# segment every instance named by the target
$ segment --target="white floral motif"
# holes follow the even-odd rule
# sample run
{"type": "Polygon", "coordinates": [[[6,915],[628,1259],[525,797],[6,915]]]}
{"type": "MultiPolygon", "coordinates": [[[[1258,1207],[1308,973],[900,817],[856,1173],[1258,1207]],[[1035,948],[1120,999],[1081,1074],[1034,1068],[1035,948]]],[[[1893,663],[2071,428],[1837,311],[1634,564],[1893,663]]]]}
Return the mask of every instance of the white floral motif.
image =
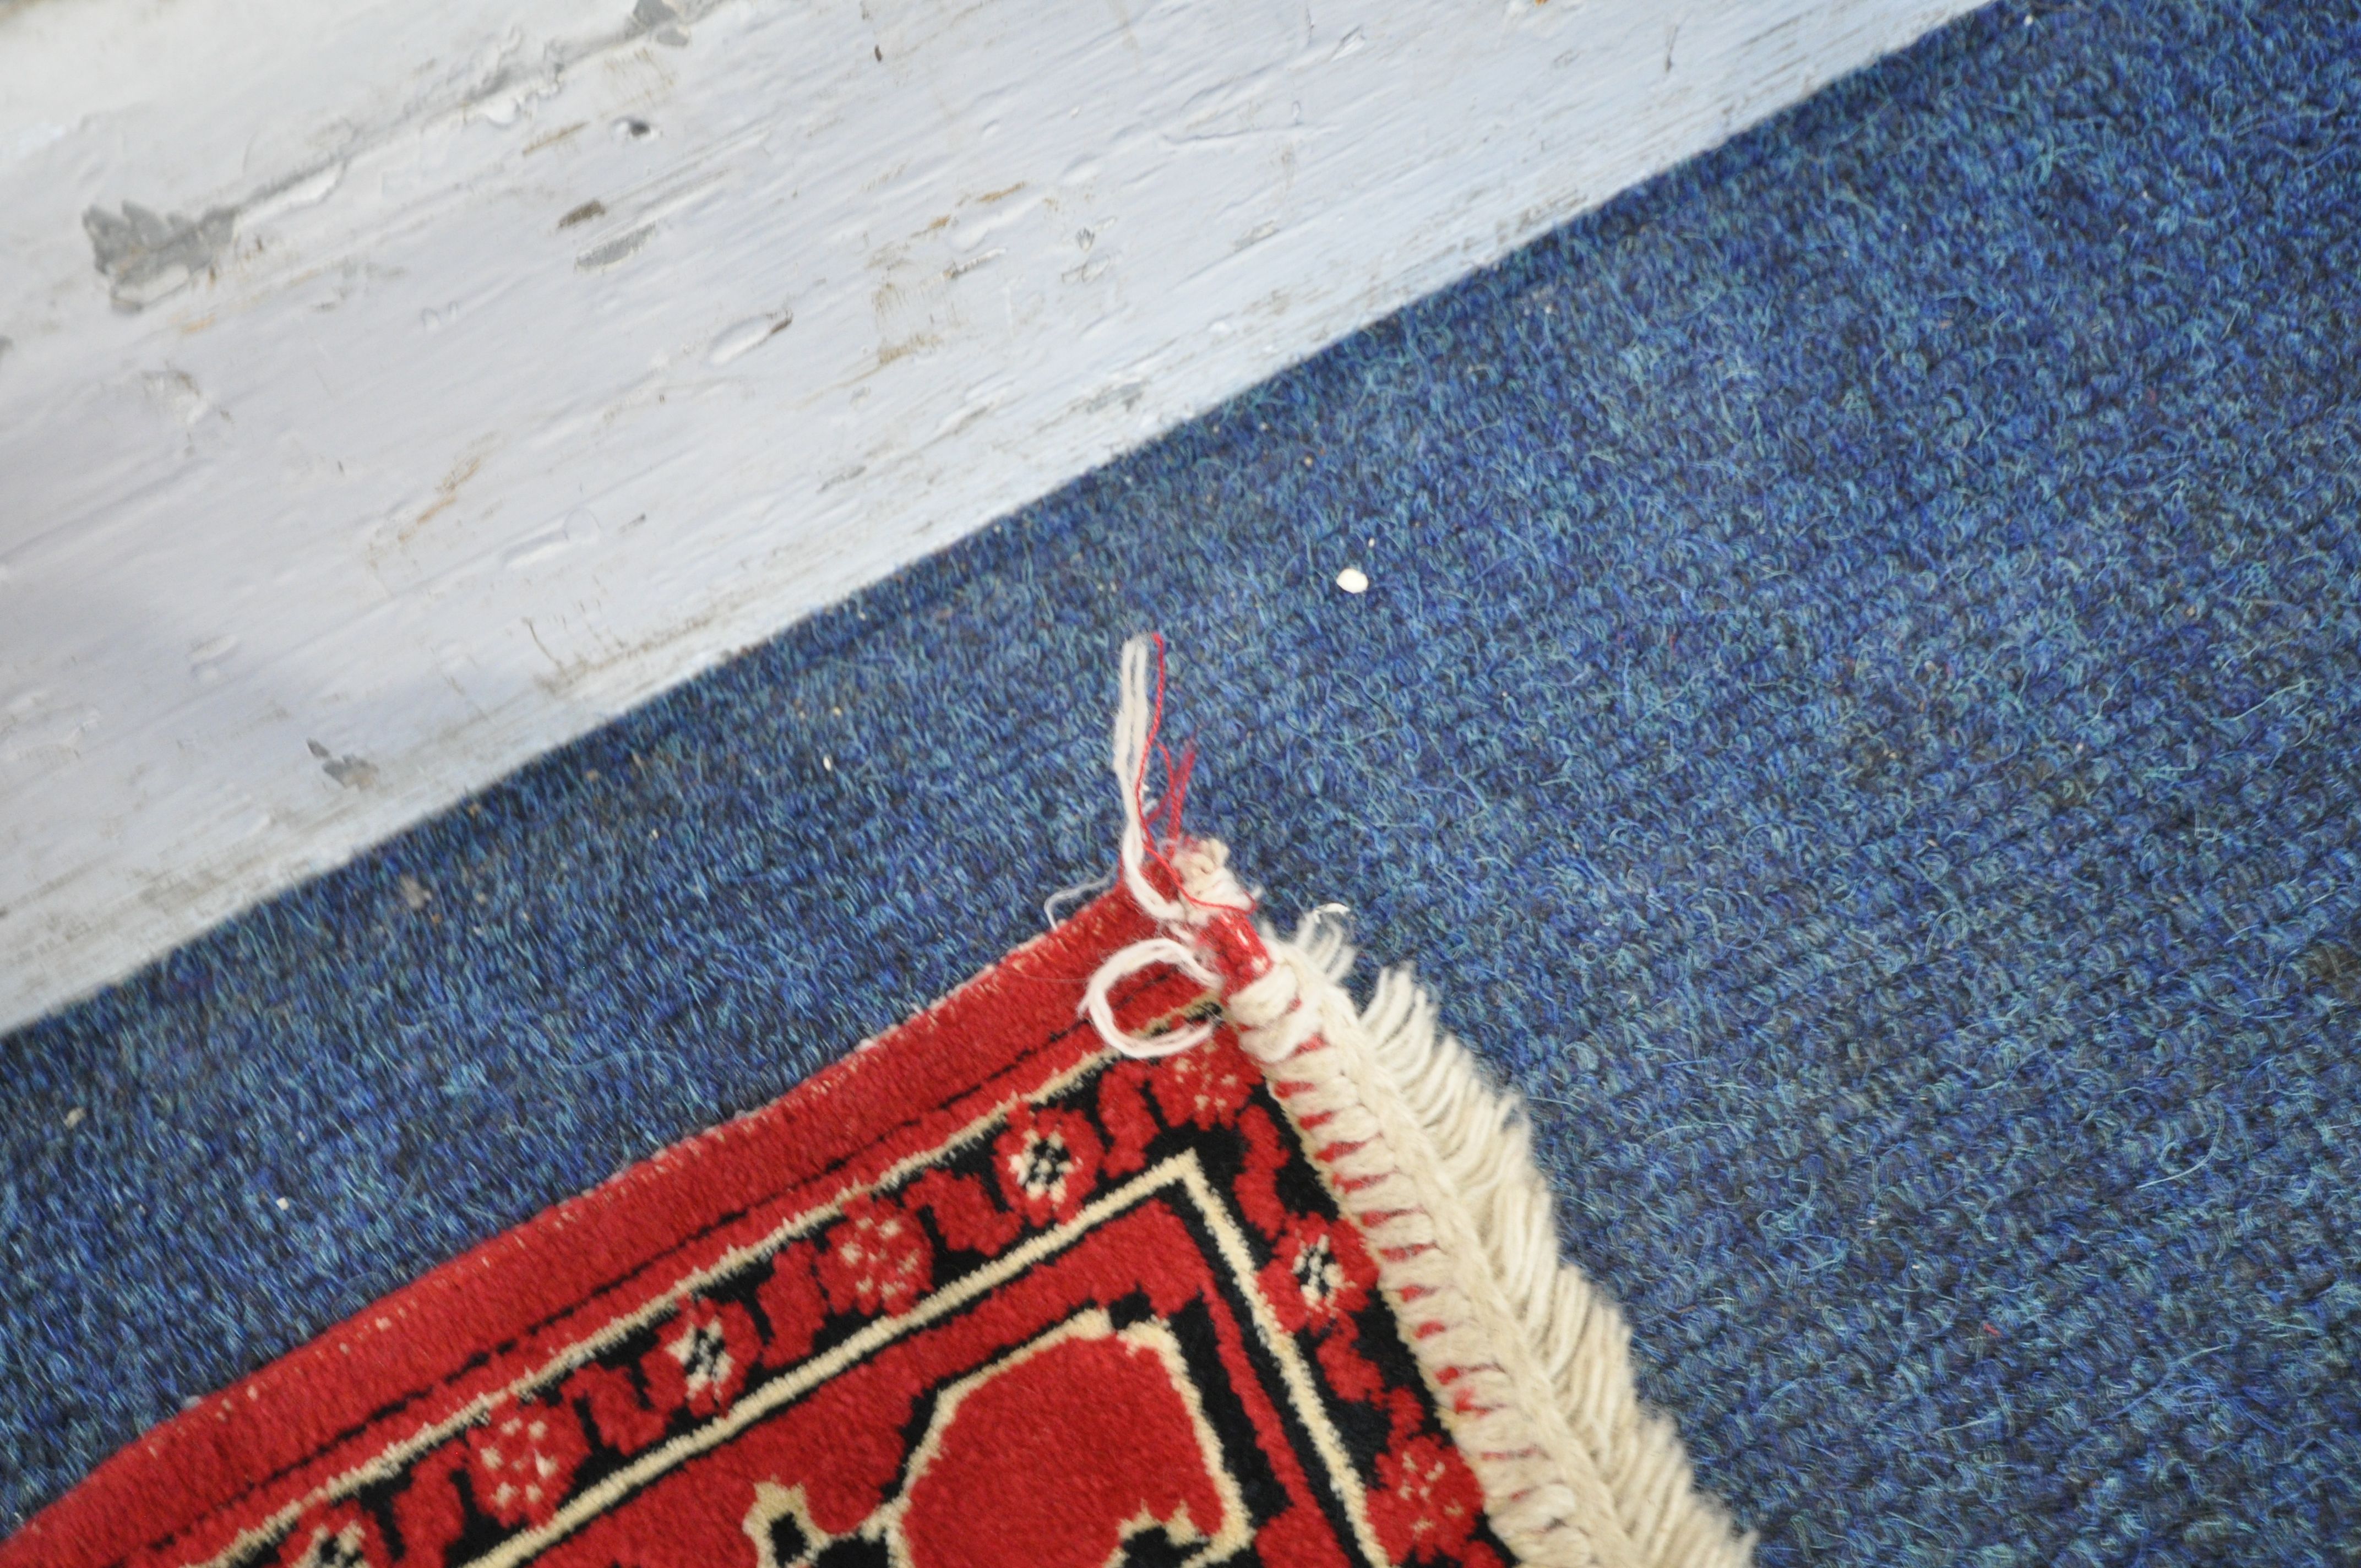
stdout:
{"type": "Polygon", "coordinates": [[[1292,1272],[1307,1306],[1316,1313],[1334,1300],[1345,1282],[1344,1268],[1334,1254],[1330,1239],[1324,1234],[1303,1246],[1293,1260],[1292,1272]]]}
{"type": "Polygon", "coordinates": [[[838,1310],[902,1311],[926,1288],[932,1267],[932,1252],[925,1233],[912,1218],[891,1201],[864,1196],[847,1202],[843,1223],[836,1230],[819,1265],[819,1276],[830,1304],[838,1310]]]}
{"type": "Polygon", "coordinates": [[[549,1421],[539,1413],[514,1413],[495,1426],[491,1439],[476,1445],[476,1457],[490,1486],[487,1497],[494,1512],[502,1517],[533,1515],[556,1497],[569,1477],[571,1467],[551,1453],[549,1421]]]}
{"type": "Polygon", "coordinates": [[[688,1397],[710,1396],[726,1387],[735,1365],[719,1321],[708,1318],[689,1321],[682,1332],[665,1346],[667,1353],[680,1365],[688,1397]]]}
{"type": "Polygon", "coordinates": [[[376,1568],[366,1549],[366,1530],[357,1520],[350,1520],[335,1530],[325,1525],[317,1528],[310,1542],[294,1563],[294,1568],[376,1568]]]}
{"type": "Polygon", "coordinates": [[[1077,1161],[1060,1132],[1053,1129],[1048,1132],[1033,1131],[1019,1150],[1009,1157],[1009,1170],[1014,1182],[1028,1200],[1053,1209],[1064,1202],[1069,1178],[1077,1161]]]}

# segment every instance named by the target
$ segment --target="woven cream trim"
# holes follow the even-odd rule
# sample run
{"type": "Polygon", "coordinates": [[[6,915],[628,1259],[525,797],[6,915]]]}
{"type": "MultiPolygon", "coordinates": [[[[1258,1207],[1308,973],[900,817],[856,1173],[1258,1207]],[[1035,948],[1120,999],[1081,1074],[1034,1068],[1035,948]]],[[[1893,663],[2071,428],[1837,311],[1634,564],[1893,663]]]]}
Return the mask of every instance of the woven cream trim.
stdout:
{"type": "Polygon", "coordinates": [[[1265,932],[1275,970],[1226,999],[1246,1050],[1262,1061],[1289,1112],[1328,1168],[1340,1202],[1362,1226],[1378,1260],[1380,1280],[1461,1449],[1482,1483],[1494,1531],[1534,1568],[1745,1568],[1753,1539],[1737,1533],[1719,1504],[1697,1492],[1673,1420],[1641,1405],[1631,1373],[1629,1330],[1618,1308],[1574,1266],[1562,1263],[1552,1197],[1535,1163],[1521,1101],[1492,1084],[1470,1051],[1438,1027],[1434,1003],[1403,969],[1381,974],[1367,1009],[1356,1008],[1341,981],[1354,957],[1339,926],[1310,917],[1290,944],[1265,932]]]}

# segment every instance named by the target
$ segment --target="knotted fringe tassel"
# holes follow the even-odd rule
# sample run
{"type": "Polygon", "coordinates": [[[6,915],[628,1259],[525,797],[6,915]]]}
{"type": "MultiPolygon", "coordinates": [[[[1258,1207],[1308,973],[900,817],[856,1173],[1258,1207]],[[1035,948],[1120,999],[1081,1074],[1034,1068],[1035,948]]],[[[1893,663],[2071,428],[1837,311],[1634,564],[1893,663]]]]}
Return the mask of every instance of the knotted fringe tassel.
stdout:
{"type": "Polygon", "coordinates": [[[1402,969],[1382,974],[1366,1011],[1356,1007],[1341,982],[1355,956],[1342,926],[1315,911],[1289,943],[1258,923],[1219,842],[1172,837],[1160,850],[1142,828],[1146,761],[1161,717],[1161,644],[1140,639],[1126,649],[1125,701],[1115,727],[1115,770],[1126,794],[1123,876],[1142,907],[1164,922],[1165,934],[1116,954],[1093,985],[1085,1008],[1113,1047],[1133,1056],[1162,1055],[1197,1044],[1122,1036],[1104,1000],[1114,979],[1156,963],[1176,964],[1222,992],[1226,1015],[1325,1169],[1339,1201],[1367,1235],[1381,1284],[1459,1447],[1482,1486],[1495,1533],[1534,1568],[1744,1568],[1752,1549],[1715,1503],[1699,1494],[1672,1420],[1640,1405],[1631,1373],[1629,1331],[1619,1310],[1573,1266],[1560,1264],[1552,1196],[1533,1161],[1522,1104],[1488,1082],[1471,1053],[1437,1027],[1435,1005],[1402,969]],[[1145,680],[1151,650],[1157,665],[1153,712],[1145,680]],[[1170,894],[1146,870],[1151,856],[1170,894]]]}

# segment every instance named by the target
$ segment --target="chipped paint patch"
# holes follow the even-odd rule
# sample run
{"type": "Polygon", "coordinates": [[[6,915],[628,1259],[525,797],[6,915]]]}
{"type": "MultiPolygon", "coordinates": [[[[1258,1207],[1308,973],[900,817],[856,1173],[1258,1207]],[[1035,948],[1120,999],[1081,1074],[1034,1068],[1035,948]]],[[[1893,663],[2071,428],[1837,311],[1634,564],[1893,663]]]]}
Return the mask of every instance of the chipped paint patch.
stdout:
{"type": "Polygon", "coordinates": [[[198,275],[210,269],[234,238],[236,215],[230,209],[214,206],[193,219],[180,214],[161,214],[127,200],[115,214],[94,205],[84,212],[82,222],[92,244],[95,268],[109,279],[111,298],[117,308],[135,313],[183,289],[198,275]]]}
{"type": "Polygon", "coordinates": [[[998,247],[953,262],[945,269],[945,280],[951,280],[982,268],[1007,254],[1006,247],[998,247]]]}
{"type": "Polygon", "coordinates": [[[638,0],[629,18],[631,32],[646,35],[658,43],[670,48],[686,48],[691,40],[680,12],[664,0],[638,0]]]}
{"type": "Polygon", "coordinates": [[[335,192],[343,180],[345,165],[339,162],[287,180],[264,191],[238,209],[236,225],[243,229],[321,203],[335,192]]]}
{"type": "Polygon", "coordinates": [[[209,413],[217,412],[214,404],[190,373],[175,367],[168,367],[161,370],[147,373],[141,378],[142,389],[150,400],[184,426],[194,426],[209,413]]]}
{"type": "Polygon", "coordinates": [[[794,316],[791,309],[783,307],[778,311],[737,322],[715,336],[708,347],[706,357],[708,364],[717,367],[729,364],[765,343],[793,323],[794,316]]]}
{"type": "Polygon", "coordinates": [[[596,516],[587,509],[577,509],[557,525],[540,532],[511,546],[503,555],[502,567],[512,572],[546,562],[577,548],[595,542],[601,532],[596,516]]]}
{"type": "Polygon", "coordinates": [[[547,148],[563,144],[585,129],[588,122],[577,121],[572,124],[535,137],[522,149],[522,156],[530,157],[547,148]]]}
{"type": "Polygon", "coordinates": [[[344,789],[368,789],[379,781],[378,768],[368,760],[349,754],[339,756],[317,740],[313,740],[306,742],[311,754],[320,762],[322,772],[344,789]]]}
{"type": "Polygon", "coordinates": [[[577,269],[586,272],[602,271],[619,265],[639,253],[654,235],[654,224],[643,224],[619,236],[589,247],[577,254],[575,264],[577,269]]]}

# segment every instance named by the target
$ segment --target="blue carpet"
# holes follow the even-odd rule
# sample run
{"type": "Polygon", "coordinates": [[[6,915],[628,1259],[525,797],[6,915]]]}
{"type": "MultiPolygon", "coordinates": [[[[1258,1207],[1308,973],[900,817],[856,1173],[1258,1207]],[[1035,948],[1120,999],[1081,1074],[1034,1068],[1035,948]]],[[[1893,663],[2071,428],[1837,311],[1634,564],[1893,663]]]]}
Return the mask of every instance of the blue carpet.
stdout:
{"type": "Polygon", "coordinates": [[[1581,1260],[1629,1305],[1648,1395],[1676,1410],[1707,1484],[1763,1533],[1763,1563],[2354,1563],[2361,1554],[2361,12],[2341,5],[2012,4],[1946,32],[502,784],[470,804],[0,1045],[0,1530],[146,1426],[479,1238],[688,1133],[762,1102],[1038,929],[1041,897],[1106,865],[1115,824],[1101,759],[1119,638],[1161,626],[1204,761],[1191,808],[1288,911],[1331,897],[1355,905],[1378,959],[1420,961],[1460,1033],[1531,1094],[1581,1260]]]}

